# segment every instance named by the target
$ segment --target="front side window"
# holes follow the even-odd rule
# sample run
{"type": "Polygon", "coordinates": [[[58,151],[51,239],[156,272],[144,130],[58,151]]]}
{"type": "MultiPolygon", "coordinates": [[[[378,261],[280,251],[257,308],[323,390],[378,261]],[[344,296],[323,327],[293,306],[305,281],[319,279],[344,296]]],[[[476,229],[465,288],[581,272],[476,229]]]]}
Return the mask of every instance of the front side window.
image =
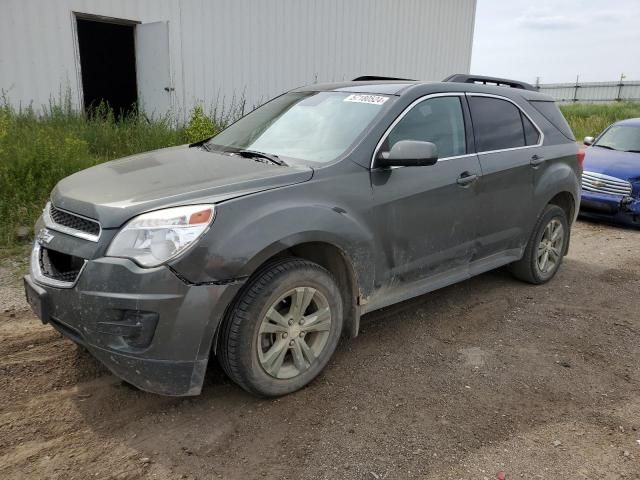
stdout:
{"type": "Polygon", "coordinates": [[[396,125],[389,133],[379,153],[389,152],[395,143],[402,140],[413,140],[430,142],[436,144],[439,158],[461,155],[466,154],[466,145],[464,119],[459,96],[439,97],[427,99],[413,107],[396,125]]]}
{"type": "Polygon", "coordinates": [[[389,96],[332,92],[294,92],[285,94],[260,107],[239,120],[208,141],[206,145],[208,150],[227,152],[242,150],[251,150],[293,159],[315,162],[328,162],[337,158],[345,152],[394,98],[389,96]]]}
{"type": "MultiPolygon", "coordinates": [[[[498,150],[525,146],[525,132],[523,126],[523,122],[520,111],[515,105],[508,101],[491,97],[471,96],[469,102],[476,140],[476,145],[479,152],[498,150]]],[[[530,136],[530,141],[534,140],[530,136]]]]}

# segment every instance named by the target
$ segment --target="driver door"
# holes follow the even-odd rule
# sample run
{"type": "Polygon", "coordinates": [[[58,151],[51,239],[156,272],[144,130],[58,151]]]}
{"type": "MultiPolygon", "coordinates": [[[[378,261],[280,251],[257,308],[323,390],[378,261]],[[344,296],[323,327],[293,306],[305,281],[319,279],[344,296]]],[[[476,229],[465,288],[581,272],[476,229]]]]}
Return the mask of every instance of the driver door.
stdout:
{"type": "Polygon", "coordinates": [[[388,132],[375,156],[379,156],[389,151],[395,142],[402,140],[415,140],[433,142],[437,147],[439,160],[433,166],[376,168],[374,163],[371,171],[374,205],[371,211],[380,245],[377,261],[375,286],[380,296],[389,297],[386,301],[372,297],[373,303],[388,304],[469,276],[468,266],[473,256],[479,216],[477,197],[482,174],[478,158],[473,151],[469,117],[464,96],[455,94],[447,95],[438,94],[426,98],[405,110],[388,132]]]}

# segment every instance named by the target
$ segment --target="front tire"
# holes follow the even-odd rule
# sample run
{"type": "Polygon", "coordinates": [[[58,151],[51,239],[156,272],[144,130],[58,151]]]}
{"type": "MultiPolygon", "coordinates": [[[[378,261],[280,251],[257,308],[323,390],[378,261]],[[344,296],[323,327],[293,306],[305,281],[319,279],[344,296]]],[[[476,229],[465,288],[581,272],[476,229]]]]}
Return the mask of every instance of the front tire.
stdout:
{"type": "Polygon", "coordinates": [[[534,284],[542,284],[547,282],[555,276],[562,262],[569,237],[569,225],[565,211],[556,205],[547,205],[536,225],[521,260],[511,264],[511,272],[517,278],[523,281],[534,284]]]}
{"type": "Polygon", "coordinates": [[[228,376],[241,387],[252,394],[265,397],[281,396],[296,391],[311,382],[325,367],[335,350],[341,334],[343,319],[341,294],[331,274],[318,264],[297,258],[286,258],[267,265],[252,277],[229,313],[222,328],[218,352],[221,365],[228,376]]]}

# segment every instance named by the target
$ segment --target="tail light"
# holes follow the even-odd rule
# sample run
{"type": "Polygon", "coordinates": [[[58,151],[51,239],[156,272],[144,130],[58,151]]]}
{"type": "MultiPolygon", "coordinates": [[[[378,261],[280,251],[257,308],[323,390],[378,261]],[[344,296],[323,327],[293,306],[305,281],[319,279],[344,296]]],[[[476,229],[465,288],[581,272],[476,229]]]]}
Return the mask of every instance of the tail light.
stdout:
{"type": "Polygon", "coordinates": [[[577,155],[577,159],[580,170],[583,171],[583,167],[585,156],[585,150],[581,148],[578,151],[577,155]]]}

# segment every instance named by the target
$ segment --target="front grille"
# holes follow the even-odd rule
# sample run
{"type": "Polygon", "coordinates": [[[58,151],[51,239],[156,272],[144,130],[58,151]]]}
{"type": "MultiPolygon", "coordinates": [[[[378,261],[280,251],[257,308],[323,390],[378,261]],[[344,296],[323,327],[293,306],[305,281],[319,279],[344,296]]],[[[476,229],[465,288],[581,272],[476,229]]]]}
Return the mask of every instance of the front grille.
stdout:
{"type": "Polygon", "coordinates": [[[59,209],[51,204],[49,214],[54,223],[70,229],[86,233],[95,236],[99,236],[100,232],[100,224],[96,221],[85,218],[59,209]]]}
{"type": "Polygon", "coordinates": [[[630,182],[614,177],[594,172],[584,171],[582,177],[582,186],[583,190],[614,195],[627,196],[631,194],[632,190],[632,186],[630,182]]]}
{"type": "Polygon", "coordinates": [[[44,276],[57,281],[71,283],[75,282],[84,264],[84,259],[52,250],[44,247],[40,247],[39,262],[40,272],[44,276]]]}

